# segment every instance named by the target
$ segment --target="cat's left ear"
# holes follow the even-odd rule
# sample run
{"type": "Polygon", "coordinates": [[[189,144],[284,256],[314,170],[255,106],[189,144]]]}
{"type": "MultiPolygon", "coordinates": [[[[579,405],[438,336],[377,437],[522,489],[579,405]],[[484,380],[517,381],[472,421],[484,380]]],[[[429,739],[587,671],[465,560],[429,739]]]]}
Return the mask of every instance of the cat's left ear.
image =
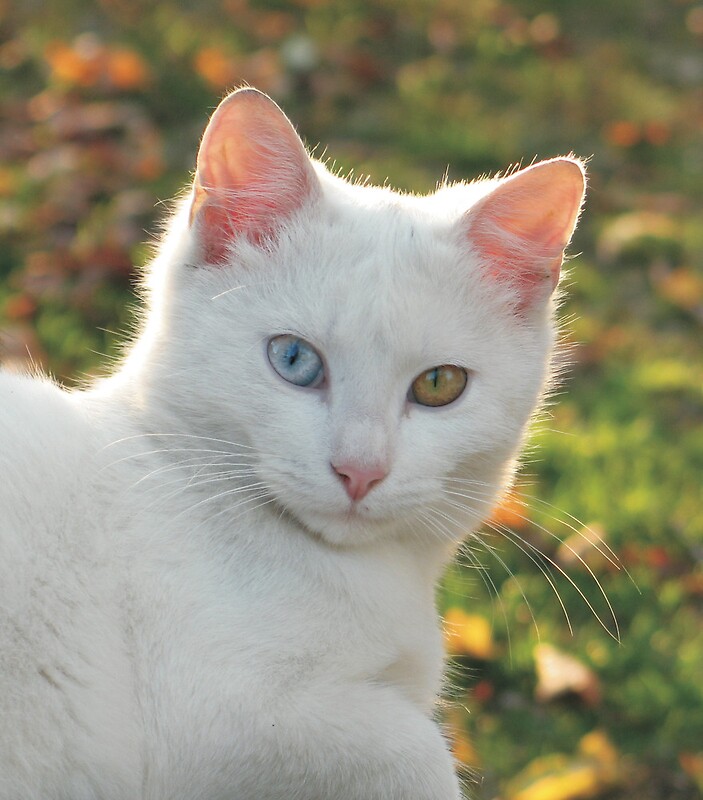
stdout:
{"type": "Polygon", "coordinates": [[[244,235],[254,242],[261,242],[272,236],[285,220],[320,191],[318,179],[303,144],[289,120],[272,99],[255,89],[246,88],[235,91],[222,101],[209,121],[199,149],[189,222],[196,230],[202,244],[205,261],[215,264],[225,262],[232,239],[244,235]]]}
{"type": "Polygon", "coordinates": [[[518,172],[500,182],[497,187],[473,206],[462,222],[462,231],[483,261],[490,279],[511,287],[516,291],[516,305],[519,311],[526,311],[545,302],[557,286],[565,250],[575,229],[585,194],[585,170],[580,160],[568,157],[541,162],[518,172]]]}

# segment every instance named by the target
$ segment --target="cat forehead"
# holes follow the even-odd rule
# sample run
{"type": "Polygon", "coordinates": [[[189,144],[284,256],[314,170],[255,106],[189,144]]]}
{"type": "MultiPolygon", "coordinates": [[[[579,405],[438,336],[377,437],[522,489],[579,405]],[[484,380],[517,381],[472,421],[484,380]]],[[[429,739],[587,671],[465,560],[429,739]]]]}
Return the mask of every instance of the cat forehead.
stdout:
{"type": "Polygon", "coordinates": [[[379,291],[398,282],[417,287],[434,278],[433,264],[443,261],[441,268],[445,271],[460,249],[460,239],[455,230],[459,214],[453,209],[449,210],[437,195],[419,196],[400,194],[388,188],[351,185],[337,180],[318,206],[313,206],[298,224],[290,225],[288,240],[293,243],[292,256],[294,263],[314,266],[315,257],[322,261],[326,279],[339,283],[372,283],[379,291]]]}
{"type": "Polygon", "coordinates": [[[450,234],[451,225],[432,222],[401,205],[386,204],[386,208],[353,209],[352,213],[334,209],[325,218],[298,225],[285,236],[266,271],[271,280],[261,284],[266,288],[260,311],[269,327],[296,331],[325,349],[350,350],[352,344],[358,349],[371,349],[376,353],[393,353],[394,357],[416,355],[420,357],[464,348],[486,307],[481,300],[482,286],[470,259],[450,234]]]}

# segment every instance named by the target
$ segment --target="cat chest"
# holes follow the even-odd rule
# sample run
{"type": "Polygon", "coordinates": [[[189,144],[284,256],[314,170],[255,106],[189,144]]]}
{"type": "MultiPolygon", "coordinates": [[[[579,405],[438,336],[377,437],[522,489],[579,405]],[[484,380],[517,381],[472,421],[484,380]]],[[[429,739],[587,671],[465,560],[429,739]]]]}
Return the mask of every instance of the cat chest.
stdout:
{"type": "Polygon", "coordinates": [[[430,702],[440,680],[442,657],[434,614],[400,583],[397,576],[374,581],[367,573],[357,582],[352,578],[323,580],[317,572],[310,576],[299,570],[293,575],[270,568],[242,564],[240,574],[235,568],[217,575],[211,568],[197,568],[191,560],[187,569],[175,570],[161,580],[143,610],[145,621],[141,657],[147,687],[160,680],[170,708],[186,703],[180,718],[198,708],[217,709],[220,715],[254,698],[270,703],[291,702],[313,692],[322,683],[343,687],[360,682],[383,681],[396,686],[416,703],[430,702]]]}
{"type": "Polygon", "coordinates": [[[372,696],[381,684],[391,688],[399,711],[409,704],[429,715],[436,681],[435,670],[397,633],[383,641],[383,628],[336,620],[327,607],[325,620],[310,618],[310,613],[324,611],[318,603],[306,605],[297,600],[275,610],[250,602],[245,613],[223,602],[216,610],[195,609],[190,618],[180,620],[180,634],[161,639],[161,646],[144,657],[142,686],[146,688],[140,703],[144,713],[146,760],[150,765],[148,780],[156,797],[193,797],[206,786],[213,795],[256,779],[257,765],[265,754],[266,772],[278,769],[295,747],[302,747],[311,758],[332,731],[346,724],[340,715],[351,697],[361,697],[354,713],[373,727],[377,710],[372,696]]]}

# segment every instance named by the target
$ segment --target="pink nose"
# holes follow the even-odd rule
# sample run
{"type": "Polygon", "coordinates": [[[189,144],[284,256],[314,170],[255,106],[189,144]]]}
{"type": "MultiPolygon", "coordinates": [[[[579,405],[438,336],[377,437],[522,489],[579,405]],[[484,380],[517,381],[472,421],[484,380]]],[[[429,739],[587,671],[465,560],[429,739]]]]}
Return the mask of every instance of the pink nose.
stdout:
{"type": "Polygon", "coordinates": [[[371,489],[385,478],[387,474],[387,470],[382,467],[361,468],[350,464],[342,464],[338,465],[332,464],[333,469],[339,476],[349,497],[355,502],[366,496],[371,489]]]}

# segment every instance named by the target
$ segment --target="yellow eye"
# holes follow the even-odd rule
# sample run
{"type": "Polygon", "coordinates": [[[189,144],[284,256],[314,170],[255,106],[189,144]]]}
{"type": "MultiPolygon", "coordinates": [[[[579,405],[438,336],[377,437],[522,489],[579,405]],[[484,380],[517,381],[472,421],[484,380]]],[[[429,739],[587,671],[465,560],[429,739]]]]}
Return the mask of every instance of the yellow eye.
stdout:
{"type": "Polygon", "coordinates": [[[428,370],[415,378],[410,387],[409,398],[412,402],[427,406],[443,406],[453,402],[462,394],[466,387],[468,378],[466,370],[460,367],[449,365],[441,365],[428,370]]]}

